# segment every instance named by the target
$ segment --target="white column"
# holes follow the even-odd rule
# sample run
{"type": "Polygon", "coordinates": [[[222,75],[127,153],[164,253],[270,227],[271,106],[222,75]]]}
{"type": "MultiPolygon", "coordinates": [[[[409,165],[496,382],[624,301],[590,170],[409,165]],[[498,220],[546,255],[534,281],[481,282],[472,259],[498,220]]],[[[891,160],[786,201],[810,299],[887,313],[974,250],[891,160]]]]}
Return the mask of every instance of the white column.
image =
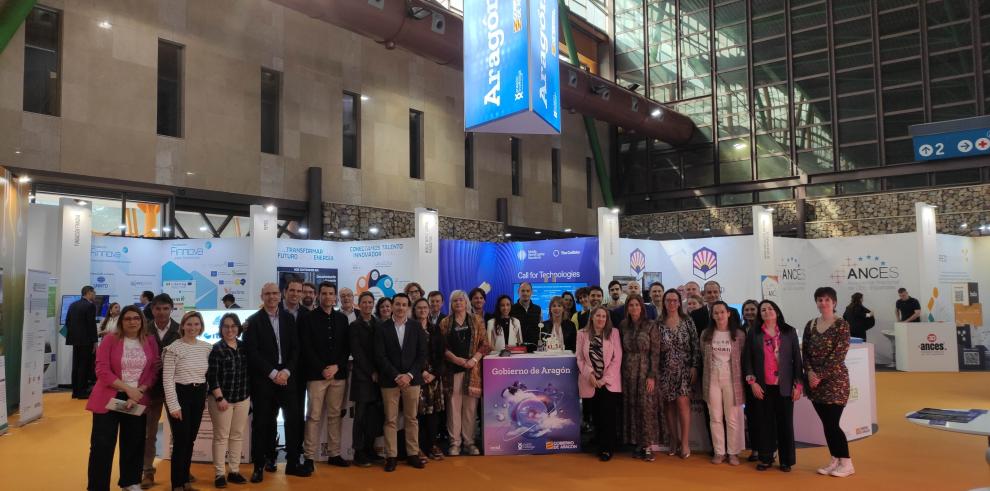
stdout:
{"type": "Polygon", "coordinates": [[[438,214],[436,210],[427,208],[415,208],[415,235],[417,247],[416,255],[417,261],[414,278],[427,291],[439,289],[439,233],[438,214]]]}
{"type": "Polygon", "coordinates": [[[243,301],[246,306],[259,304],[261,287],[268,282],[277,282],[276,263],[277,233],[278,228],[277,209],[273,206],[251,205],[250,214],[252,226],[250,234],[251,240],[250,244],[247,297],[243,301]]]}
{"type": "Polygon", "coordinates": [[[759,284],[761,298],[779,301],[779,279],[776,269],[776,259],[773,240],[774,235],[773,218],[773,213],[770,208],[758,205],[752,207],[753,239],[755,243],[754,252],[754,263],[759,284]]]}
{"type": "Polygon", "coordinates": [[[599,261],[599,269],[600,273],[599,284],[606,284],[614,276],[623,274],[622,270],[618,269],[616,265],[621,264],[620,236],[619,215],[617,210],[599,206],[597,210],[597,221],[599,261]]]}
{"type": "MultiPolygon", "coordinates": [[[[80,295],[82,287],[91,284],[92,215],[90,202],[78,202],[73,199],[62,198],[60,202],[60,212],[58,232],[58,241],[59,247],[57,265],[58,289],[56,298],[60,305],[62,295],[80,295]]],[[[72,360],[71,348],[65,344],[65,336],[59,335],[58,339],[57,356],[58,384],[63,385],[71,384],[72,360]]]]}
{"type": "Polygon", "coordinates": [[[939,266],[936,233],[937,233],[936,206],[921,202],[915,202],[916,216],[916,234],[918,250],[917,256],[919,277],[919,289],[917,293],[911,292],[921,303],[922,316],[921,321],[926,322],[945,321],[936,317],[941,293],[938,289],[938,272],[939,266]]]}

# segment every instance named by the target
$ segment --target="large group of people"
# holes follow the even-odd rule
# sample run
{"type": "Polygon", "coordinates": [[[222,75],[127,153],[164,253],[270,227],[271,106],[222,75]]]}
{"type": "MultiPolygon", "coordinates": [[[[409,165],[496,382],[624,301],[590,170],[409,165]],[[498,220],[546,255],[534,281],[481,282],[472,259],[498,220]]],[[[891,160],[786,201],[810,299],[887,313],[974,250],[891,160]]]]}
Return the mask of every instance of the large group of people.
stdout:
{"type": "MultiPolygon", "coordinates": [[[[278,412],[284,419],[285,474],[310,477],[323,450],[329,465],[341,467],[383,465],[385,471],[394,471],[401,456],[414,469],[451,456],[481,454],[476,438],[482,389],[482,357],[515,347],[575,352],[584,431],[591,432],[600,460],[608,462],[622,445],[631,445],[634,457],[650,463],[665,440],[670,456],[690,458],[691,398],[697,391],[705,403],[714,464],[738,465],[748,438],[756,470],[770,469],[776,459],[785,473],[795,464],[793,403],[806,392],[821,419],[832,459],[817,472],[842,478],[854,473],[846,438],[838,423],[851,390],[844,362],[852,329],[863,330],[870,315],[858,293],[842,316],[836,314],[836,291],[824,286],[813,294],[820,315],[805,324],[803,344],[777,304],[770,300],[743,302],[741,314],[721,299],[721,287],[714,281],[666,289],[659,282],[649,285],[645,299],[638,281],[620,285],[583,287],[550,300],[546,315],[533,301],[531,284],[521,284],[517,301],[501,295],[489,312],[485,290],[453,291],[445,313],[443,294],[410,282],[402,293],[376,299],[371,292],[354,293],[329,282],[314,285],[290,276],[282,289],[270,282],[260,292],[261,309],[242,322],[234,312],[221,317],[219,341],[211,345],[199,339],[205,324],[199,312],[186,312],[178,323],[171,318],[174,306],[168,294],[151,295],[145,306],[112,306],[113,319],[96,329],[95,311],[84,304],[70,306],[67,323],[92,325],[81,332],[68,326],[81,365],[95,352],[96,383],[91,393],[85,391],[83,369],[73,375],[73,397],[88,398],[87,409],[93,413],[88,489],[108,489],[115,444],[119,432],[119,487],[128,490],[152,488],[156,481],[154,463],[159,419],[164,408],[172,434],[170,489],[190,489],[192,452],[204,407],[213,421],[214,486],[263,481],[266,472],[277,472],[278,412]],[[348,393],[353,406],[353,460],[346,460],[341,445],[341,423],[348,393]],[[240,473],[241,449],[250,419],[253,469],[249,478],[240,473]],[[384,457],[374,450],[374,439],[384,435],[384,457]],[[398,439],[399,417],[404,421],[404,449],[398,439]]],[[[81,302],[92,300],[93,288],[85,286],[81,302]]],[[[224,298],[226,306],[237,306],[233,298],[224,298]]]]}

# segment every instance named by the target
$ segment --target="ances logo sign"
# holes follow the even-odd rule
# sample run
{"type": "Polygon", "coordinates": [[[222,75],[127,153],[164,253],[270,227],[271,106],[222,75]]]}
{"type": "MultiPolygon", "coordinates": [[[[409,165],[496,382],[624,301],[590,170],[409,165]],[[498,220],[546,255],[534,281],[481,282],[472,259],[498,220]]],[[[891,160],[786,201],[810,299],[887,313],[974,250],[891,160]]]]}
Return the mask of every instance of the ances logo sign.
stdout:
{"type": "Polygon", "coordinates": [[[717,253],[707,247],[703,247],[692,254],[692,271],[695,277],[703,280],[707,280],[717,275],[717,253]]]}
{"type": "Polygon", "coordinates": [[[925,354],[931,354],[940,355],[945,353],[946,349],[943,342],[938,342],[938,336],[934,333],[929,333],[926,338],[926,342],[919,344],[919,349],[925,354]]]}
{"type": "Polygon", "coordinates": [[[847,258],[835,269],[830,277],[835,285],[840,285],[846,283],[877,281],[890,281],[899,279],[899,270],[897,266],[890,264],[878,256],[867,255],[854,258],[847,258]]]}

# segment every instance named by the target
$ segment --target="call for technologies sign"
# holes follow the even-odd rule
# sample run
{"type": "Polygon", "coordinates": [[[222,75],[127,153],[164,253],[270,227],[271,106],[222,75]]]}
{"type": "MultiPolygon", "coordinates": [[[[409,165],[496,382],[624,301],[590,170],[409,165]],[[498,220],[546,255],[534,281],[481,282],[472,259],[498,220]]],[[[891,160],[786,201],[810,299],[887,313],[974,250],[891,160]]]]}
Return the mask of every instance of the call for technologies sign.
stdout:
{"type": "Polygon", "coordinates": [[[558,48],[558,5],[556,0],[472,0],[464,3],[464,91],[465,129],[469,131],[502,133],[559,134],[561,128],[558,48]]]}

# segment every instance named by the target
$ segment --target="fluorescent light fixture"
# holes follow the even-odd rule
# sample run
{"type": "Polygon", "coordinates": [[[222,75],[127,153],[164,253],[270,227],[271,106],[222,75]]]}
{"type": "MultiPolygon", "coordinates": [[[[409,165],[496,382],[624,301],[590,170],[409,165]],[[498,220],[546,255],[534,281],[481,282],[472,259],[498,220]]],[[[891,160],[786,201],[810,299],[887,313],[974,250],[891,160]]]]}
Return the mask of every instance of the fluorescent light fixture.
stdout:
{"type": "Polygon", "coordinates": [[[506,233],[505,232],[504,237],[510,237],[513,235],[510,233],[506,233]]]}
{"type": "Polygon", "coordinates": [[[570,228],[566,228],[563,230],[565,233],[569,233],[572,232],[572,229],[570,228]]]}
{"type": "Polygon", "coordinates": [[[308,228],[304,227],[300,227],[298,230],[298,233],[303,234],[307,234],[308,232],[308,228]]]}
{"type": "Polygon", "coordinates": [[[200,231],[204,232],[208,231],[208,227],[204,225],[205,226],[200,226],[199,229],[200,231]]]}
{"type": "Polygon", "coordinates": [[[534,232],[536,236],[537,235],[541,235],[542,233],[543,232],[538,230],[534,232]]]}
{"type": "Polygon", "coordinates": [[[265,211],[269,213],[273,213],[276,209],[274,205],[270,204],[265,206],[265,211]]]}
{"type": "Polygon", "coordinates": [[[325,235],[332,236],[336,233],[335,232],[331,230],[325,232],[325,235]]]}
{"type": "Polygon", "coordinates": [[[361,101],[366,101],[370,100],[370,97],[366,95],[361,95],[360,98],[361,101]]]}
{"type": "Polygon", "coordinates": [[[18,182],[21,183],[28,183],[32,180],[31,179],[30,177],[25,175],[26,176],[21,176],[18,178],[18,182]]]}
{"type": "Polygon", "coordinates": [[[620,210],[618,207],[613,207],[612,209],[611,207],[611,212],[617,214],[621,211],[620,210]]]}
{"type": "Polygon", "coordinates": [[[188,176],[194,176],[195,174],[194,172],[188,171],[185,174],[188,176]]]}
{"type": "Polygon", "coordinates": [[[19,150],[15,150],[15,152],[13,152],[17,155],[20,155],[22,152],[19,150]]]}
{"type": "Polygon", "coordinates": [[[112,28],[112,24],[107,20],[104,20],[98,23],[98,27],[108,30],[112,28]]]}
{"type": "Polygon", "coordinates": [[[341,229],[340,232],[341,235],[345,237],[349,236],[350,235],[350,231],[347,229],[341,229]]]}
{"type": "Polygon", "coordinates": [[[661,116],[662,112],[658,107],[657,109],[655,109],[651,112],[651,116],[655,118],[661,116]]]}
{"type": "Polygon", "coordinates": [[[88,204],[85,200],[77,199],[76,202],[77,205],[84,206],[88,204]]]}
{"type": "Polygon", "coordinates": [[[373,235],[378,234],[380,230],[379,229],[378,227],[373,226],[369,228],[369,233],[373,235]]]}
{"type": "Polygon", "coordinates": [[[166,226],[162,228],[162,232],[167,233],[171,232],[171,227],[166,226]]]}

